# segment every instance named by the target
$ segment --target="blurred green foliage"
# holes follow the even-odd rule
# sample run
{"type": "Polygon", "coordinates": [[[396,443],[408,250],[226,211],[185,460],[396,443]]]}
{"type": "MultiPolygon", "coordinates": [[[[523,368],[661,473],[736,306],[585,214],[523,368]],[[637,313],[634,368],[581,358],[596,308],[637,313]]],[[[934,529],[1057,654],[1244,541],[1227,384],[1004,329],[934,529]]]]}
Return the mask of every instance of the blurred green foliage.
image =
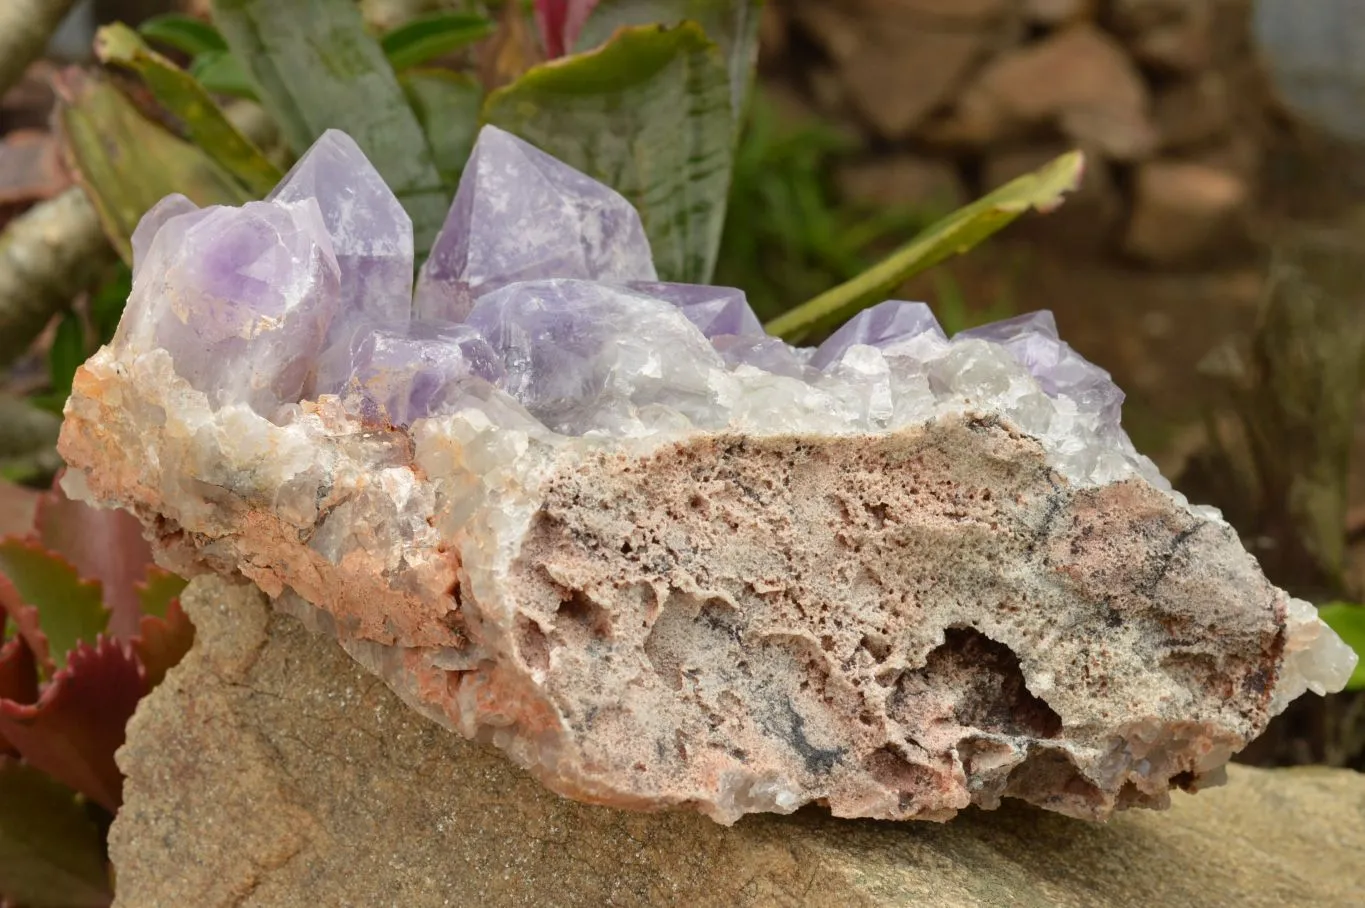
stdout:
{"type": "Polygon", "coordinates": [[[1365,690],[1365,605],[1350,603],[1335,602],[1320,606],[1319,615],[1347,644],[1353,648],[1361,660],[1357,665],[1347,684],[1347,690],[1365,690]]]}
{"type": "Polygon", "coordinates": [[[720,284],[743,288],[759,319],[769,321],[797,304],[861,273],[875,263],[878,250],[887,240],[917,233],[945,212],[894,207],[861,210],[839,200],[830,176],[837,162],[857,148],[852,140],[822,121],[784,118],[775,105],[761,93],[754,94],[737,149],[715,281],[720,284]]]}

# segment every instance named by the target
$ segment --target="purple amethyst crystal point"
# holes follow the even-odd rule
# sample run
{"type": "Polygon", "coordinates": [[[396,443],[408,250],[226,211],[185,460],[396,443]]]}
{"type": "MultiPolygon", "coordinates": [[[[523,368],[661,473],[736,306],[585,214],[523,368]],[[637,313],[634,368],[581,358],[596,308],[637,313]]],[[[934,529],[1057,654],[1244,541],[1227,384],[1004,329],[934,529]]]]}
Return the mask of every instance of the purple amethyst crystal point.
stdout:
{"type": "Polygon", "coordinates": [[[617,430],[634,422],[640,409],[658,404],[696,422],[722,419],[714,385],[724,377],[724,362],[695,326],[672,304],[623,288],[576,280],[549,280],[511,284],[478,300],[466,323],[480,331],[502,358],[508,372],[501,386],[551,429],[562,434],[577,435],[594,430],[617,430]]]}
{"type": "Polygon", "coordinates": [[[422,318],[462,321],[479,297],[513,282],[557,278],[581,279],[617,283],[657,279],[650,248],[636,209],[621,195],[500,128],[484,126],[464,170],[454,203],[419,277],[416,298],[416,313],[422,318]]]}
{"type": "Polygon", "coordinates": [[[339,271],[317,203],[311,199],[295,204],[252,202],[239,208],[213,207],[178,216],[155,234],[139,270],[114,345],[138,353],[162,348],[171,355],[177,373],[217,405],[244,403],[269,417],[279,404],[298,400],[338,307],[339,271]]]}
{"type": "Polygon", "coordinates": [[[200,210],[193,202],[183,195],[177,193],[166,196],[144,214],[140,220],[131,237],[131,243],[133,254],[133,268],[135,275],[145,261],[154,238],[165,224],[181,215],[196,212],[200,210]]]}
{"type": "Polygon", "coordinates": [[[818,369],[824,369],[836,361],[853,345],[867,345],[881,348],[886,353],[905,353],[922,355],[941,349],[948,339],[929,308],[924,302],[885,301],[858,313],[821,344],[811,360],[811,365],[818,369]]]}
{"type": "Polygon", "coordinates": [[[1056,339],[1059,335],[1054,316],[1049,310],[1039,310],[958,332],[954,337],[969,338],[977,338],[999,343],[1005,343],[1028,334],[1040,334],[1056,339]]]}
{"type": "Polygon", "coordinates": [[[339,328],[356,315],[383,321],[401,321],[411,317],[414,251],[412,222],[400,203],[356,143],[345,133],[331,128],[318,139],[267,197],[267,201],[289,203],[315,198],[340,268],[341,294],[339,328]]]}
{"type": "Polygon", "coordinates": [[[960,332],[955,338],[975,338],[991,341],[1004,347],[1036,380],[1045,393],[1053,397],[1066,397],[1074,401],[1079,412],[1097,419],[1097,426],[1105,431],[1116,430],[1119,424],[1124,393],[1118,388],[1107,371],[1089,362],[1059,338],[1054,318],[1050,312],[1040,311],[960,332]]]}
{"type": "Polygon", "coordinates": [[[734,288],[656,281],[633,281],[628,284],[630,289],[671,303],[708,338],[730,335],[763,337],[765,333],[763,326],[748,304],[744,291],[734,288]]]}
{"type": "Polygon", "coordinates": [[[503,378],[503,365],[490,346],[474,328],[463,324],[416,321],[401,321],[385,324],[363,322],[353,327],[348,335],[328,350],[319,362],[315,383],[315,393],[356,397],[361,414],[367,422],[406,426],[418,419],[448,413],[470,379],[496,383],[503,378]]]}

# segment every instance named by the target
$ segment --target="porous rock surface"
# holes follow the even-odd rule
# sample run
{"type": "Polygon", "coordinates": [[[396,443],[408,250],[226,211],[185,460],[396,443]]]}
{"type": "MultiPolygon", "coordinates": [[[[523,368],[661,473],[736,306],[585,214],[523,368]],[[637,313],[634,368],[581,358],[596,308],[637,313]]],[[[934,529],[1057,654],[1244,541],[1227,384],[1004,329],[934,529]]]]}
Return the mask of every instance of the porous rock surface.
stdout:
{"type": "Polygon", "coordinates": [[[1341,688],[1355,657],[1303,604],[1271,586],[1218,513],[1187,503],[1133,447],[1119,424],[1122,391],[1060,339],[1049,315],[1041,312],[947,337],[926,305],[891,300],[857,315],[815,350],[768,338],[738,290],[656,282],[638,218],[622,197],[503,132],[485,129],[431,261],[411,316],[407,234],[391,194],[351,140],[328,132],[265,203],[200,210],[171,199],[143,223],[131,297],[115,340],[78,371],[61,440],[70,495],[134,510],[149,526],[164,562],[180,571],[246,575],[290,612],[330,634],[414,708],[470,738],[495,744],[556,791],[587,802],[634,808],[693,807],[721,822],[820,802],[838,816],[936,820],[1010,796],[1090,820],[1127,806],[1166,806],[1172,786],[1193,790],[1221,780],[1223,764],[1295,696],[1341,688]],[[554,229],[523,230],[540,209],[554,212],[554,229]]]}
{"type": "Polygon", "coordinates": [[[1268,771],[1232,766],[1229,785],[1193,796],[1176,795],[1169,814],[1129,811],[1100,827],[1018,805],[987,814],[971,809],[948,825],[837,821],[812,808],[788,817],[752,816],[727,829],[689,812],[645,814],[581,805],[548,792],[493,749],[463,740],[420,718],[329,641],[309,633],[289,616],[271,612],[266,598],[247,584],[207,577],[193,582],[183,601],[197,628],[194,650],[140,706],[118,759],[129,780],[110,838],[121,908],[312,908],[317,905],[496,906],[935,906],[939,908],[1147,908],[1152,905],[1345,908],[1359,903],[1359,856],[1365,848],[1365,776],[1341,770],[1268,771]]]}

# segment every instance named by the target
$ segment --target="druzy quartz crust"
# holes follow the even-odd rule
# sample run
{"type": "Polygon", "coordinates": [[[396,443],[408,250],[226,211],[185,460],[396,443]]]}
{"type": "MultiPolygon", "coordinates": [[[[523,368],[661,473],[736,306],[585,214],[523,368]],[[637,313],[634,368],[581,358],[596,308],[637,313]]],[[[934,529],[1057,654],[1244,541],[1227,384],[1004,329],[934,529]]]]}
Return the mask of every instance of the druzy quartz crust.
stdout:
{"type": "Polygon", "coordinates": [[[378,675],[418,711],[469,737],[495,744],[561,794],[631,809],[689,805],[722,822],[819,801],[839,816],[939,819],[1010,796],[1092,820],[1217,782],[1223,765],[1297,695],[1341,689],[1356,659],[1311,608],[1270,585],[1218,512],[1189,504],[1132,445],[1120,425],[1122,391],[1060,339],[1049,313],[1035,313],[947,337],[925,304],[890,300],[860,313],[813,350],[768,337],[738,289],[660,282],[637,214],[624,198],[508,133],[484,127],[443,230],[414,283],[412,224],[352,139],[326,132],[264,202],[202,210],[174,195],[148,213],[134,236],[134,285],[118,335],[79,371],[61,438],[69,494],[138,513],[169,567],[243,575],[378,675]]]}

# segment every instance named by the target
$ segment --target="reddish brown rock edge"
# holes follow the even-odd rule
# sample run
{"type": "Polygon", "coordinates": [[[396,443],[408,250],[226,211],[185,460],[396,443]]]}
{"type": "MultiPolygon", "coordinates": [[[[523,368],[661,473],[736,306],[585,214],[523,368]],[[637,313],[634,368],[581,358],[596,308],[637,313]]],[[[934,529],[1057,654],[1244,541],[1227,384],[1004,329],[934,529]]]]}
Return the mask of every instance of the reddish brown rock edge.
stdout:
{"type": "Polygon", "coordinates": [[[971,803],[994,808],[1005,795],[1092,820],[1125,805],[1165,806],[1171,785],[1194,788],[1216,776],[1229,755],[1264,728],[1281,643],[1284,603],[1227,526],[1197,520],[1141,481],[1075,491],[1044,465],[1036,443],[991,420],[968,420],[874,438],[827,439],[706,437],[638,459],[603,455],[553,479],[517,565],[518,658],[528,671],[545,675],[544,688],[579,743],[582,769],[601,784],[633,775],[648,800],[668,800],[674,791],[732,789],[736,803],[782,799],[762,789],[764,782],[828,804],[837,815],[943,819],[971,803]]]}
{"type": "MultiPolygon", "coordinates": [[[[989,808],[1011,796],[1071,815],[1102,820],[1118,807],[1167,805],[1169,789],[1216,783],[1229,756],[1262,730],[1281,659],[1286,597],[1267,582],[1227,525],[1195,519],[1160,491],[1136,481],[1077,491],[1047,466],[1038,443],[994,419],[966,416],[883,436],[843,438],[696,436],[640,456],[599,452],[559,458],[496,602],[479,602],[457,557],[460,541],[417,537],[396,568],[355,553],[332,564],[309,546],[311,535],[344,503],[366,493],[364,476],[335,465],[360,456],[356,434],[317,438],[320,468],[292,481],[317,483],[315,527],[274,513],[247,484],[181,482],[178,494],[203,493],[194,509],[163,498],[150,465],[130,462],[127,452],[157,442],[128,415],[134,405],[82,370],[60,446],[96,498],[129,506],[151,525],[167,560],[183,569],[241,571],[297,613],[311,603],[349,650],[424,714],[505,750],[555,790],[580,800],[638,809],[688,804],[725,823],[753,810],[787,812],[815,800],[842,816],[945,819],[972,802],[989,808]]],[[[404,435],[368,433],[364,449],[390,466],[412,451],[404,435]]]]}

